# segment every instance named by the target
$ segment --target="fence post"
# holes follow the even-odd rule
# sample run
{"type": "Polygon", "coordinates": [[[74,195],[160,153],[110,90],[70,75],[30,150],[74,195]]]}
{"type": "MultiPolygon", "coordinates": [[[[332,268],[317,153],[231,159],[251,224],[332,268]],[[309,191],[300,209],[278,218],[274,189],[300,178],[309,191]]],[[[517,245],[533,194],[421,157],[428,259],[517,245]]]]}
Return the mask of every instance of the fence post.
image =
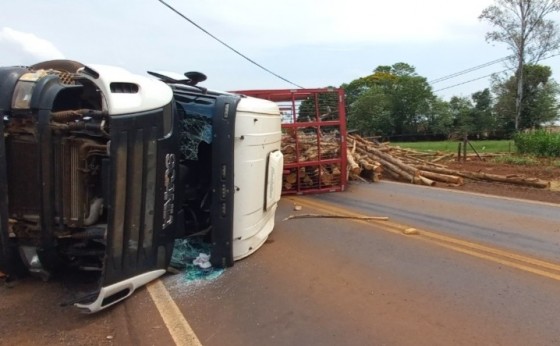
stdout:
{"type": "Polygon", "coordinates": [[[463,161],[466,162],[467,156],[467,150],[468,136],[469,135],[465,134],[463,140],[463,161]]]}

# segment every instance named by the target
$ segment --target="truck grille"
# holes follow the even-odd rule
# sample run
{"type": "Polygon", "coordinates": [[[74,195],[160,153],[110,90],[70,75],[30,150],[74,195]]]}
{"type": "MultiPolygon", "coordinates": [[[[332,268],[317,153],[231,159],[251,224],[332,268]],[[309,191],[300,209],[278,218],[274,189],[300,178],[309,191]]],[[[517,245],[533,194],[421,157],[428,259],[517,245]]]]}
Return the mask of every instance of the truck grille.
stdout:
{"type": "Polygon", "coordinates": [[[158,253],[158,245],[161,240],[161,235],[156,233],[161,230],[161,203],[156,203],[161,197],[161,187],[163,180],[161,171],[164,165],[164,159],[159,160],[161,148],[166,142],[162,138],[162,114],[160,112],[140,115],[132,117],[115,118],[112,125],[110,149],[111,165],[110,183],[111,191],[109,202],[108,247],[108,261],[105,276],[105,284],[116,282],[120,279],[143,272],[148,268],[153,267],[159,262],[158,253]]]}
{"type": "Polygon", "coordinates": [[[40,210],[40,201],[36,196],[36,192],[40,191],[41,187],[37,165],[39,161],[39,157],[37,147],[37,142],[31,138],[22,137],[18,138],[8,137],[6,145],[7,156],[8,190],[9,210],[11,217],[38,217],[40,210]]]}

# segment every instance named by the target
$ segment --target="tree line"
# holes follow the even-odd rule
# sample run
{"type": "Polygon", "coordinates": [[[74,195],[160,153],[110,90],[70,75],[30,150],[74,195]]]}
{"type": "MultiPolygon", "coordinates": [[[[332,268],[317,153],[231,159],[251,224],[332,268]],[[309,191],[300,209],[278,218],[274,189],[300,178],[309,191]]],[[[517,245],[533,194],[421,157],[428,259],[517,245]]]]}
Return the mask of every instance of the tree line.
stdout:
{"type": "Polygon", "coordinates": [[[550,67],[538,64],[541,59],[560,50],[560,36],[558,24],[545,18],[551,13],[560,11],[560,0],[495,0],[495,4],[484,9],[478,18],[491,24],[496,29],[486,34],[487,41],[505,44],[513,53],[505,63],[514,73],[510,75],[495,75],[489,88],[474,93],[468,97],[452,97],[449,101],[445,101],[435,95],[426,78],[417,74],[413,66],[402,62],[387,66],[378,66],[371,74],[342,85],[346,92],[348,127],[359,131],[365,135],[395,136],[410,135],[424,135],[463,136],[506,138],[524,129],[537,128],[560,118],[558,98],[560,87],[552,78],[552,71],[550,67]]]}
{"type": "MultiPolygon", "coordinates": [[[[396,137],[406,135],[438,135],[448,137],[468,135],[475,138],[510,138],[516,131],[516,112],[515,101],[517,93],[517,81],[515,76],[494,80],[493,86],[474,93],[469,97],[452,97],[449,101],[445,101],[435,95],[426,78],[417,74],[413,66],[402,62],[389,66],[378,66],[371,75],[360,78],[341,86],[346,93],[348,128],[356,130],[367,136],[381,136],[396,137]]],[[[558,98],[560,87],[552,78],[551,67],[539,65],[526,65],[524,69],[523,106],[517,129],[539,128],[548,122],[560,119],[558,98]]]]}

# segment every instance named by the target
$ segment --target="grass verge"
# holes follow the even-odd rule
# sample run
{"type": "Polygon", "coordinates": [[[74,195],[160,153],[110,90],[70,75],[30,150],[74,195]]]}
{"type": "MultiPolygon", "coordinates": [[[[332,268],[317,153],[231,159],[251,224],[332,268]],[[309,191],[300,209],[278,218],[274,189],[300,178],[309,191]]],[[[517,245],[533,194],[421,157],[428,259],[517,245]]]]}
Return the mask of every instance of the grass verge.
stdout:
{"type": "MultiPolygon", "coordinates": [[[[415,150],[425,152],[451,152],[456,153],[458,149],[458,145],[463,141],[430,141],[426,142],[392,142],[391,145],[415,150]]],[[[469,143],[480,153],[511,153],[515,151],[515,146],[513,140],[473,140],[469,143]]],[[[471,147],[467,146],[467,152],[473,152],[471,147]]]]}

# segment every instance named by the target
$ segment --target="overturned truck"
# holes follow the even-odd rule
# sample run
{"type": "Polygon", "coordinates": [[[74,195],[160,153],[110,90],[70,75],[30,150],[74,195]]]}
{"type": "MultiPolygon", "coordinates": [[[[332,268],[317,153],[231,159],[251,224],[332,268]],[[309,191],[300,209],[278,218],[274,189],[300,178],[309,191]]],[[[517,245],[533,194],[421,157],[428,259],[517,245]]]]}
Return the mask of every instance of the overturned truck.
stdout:
{"type": "Polygon", "coordinates": [[[27,67],[0,67],[0,104],[2,140],[0,144],[0,270],[11,279],[30,273],[45,279],[58,275],[87,274],[92,279],[83,293],[75,299],[75,305],[87,312],[99,311],[129,296],[138,287],[164,274],[169,264],[175,239],[182,237],[199,237],[211,245],[211,261],[214,266],[226,267],[255,251],[263,244],[274,225],[274,215],[281,192],[283,158],[280,152],[281,118],[277,105],[271,102],[235,94],[210,91],[196,84],[206,78],[201,73],[186,73],[183,79],[152,71],[153,78],[135,75],[120,68],[98,65],[85,65],[71,60],[54,60],[27,67]]]}

